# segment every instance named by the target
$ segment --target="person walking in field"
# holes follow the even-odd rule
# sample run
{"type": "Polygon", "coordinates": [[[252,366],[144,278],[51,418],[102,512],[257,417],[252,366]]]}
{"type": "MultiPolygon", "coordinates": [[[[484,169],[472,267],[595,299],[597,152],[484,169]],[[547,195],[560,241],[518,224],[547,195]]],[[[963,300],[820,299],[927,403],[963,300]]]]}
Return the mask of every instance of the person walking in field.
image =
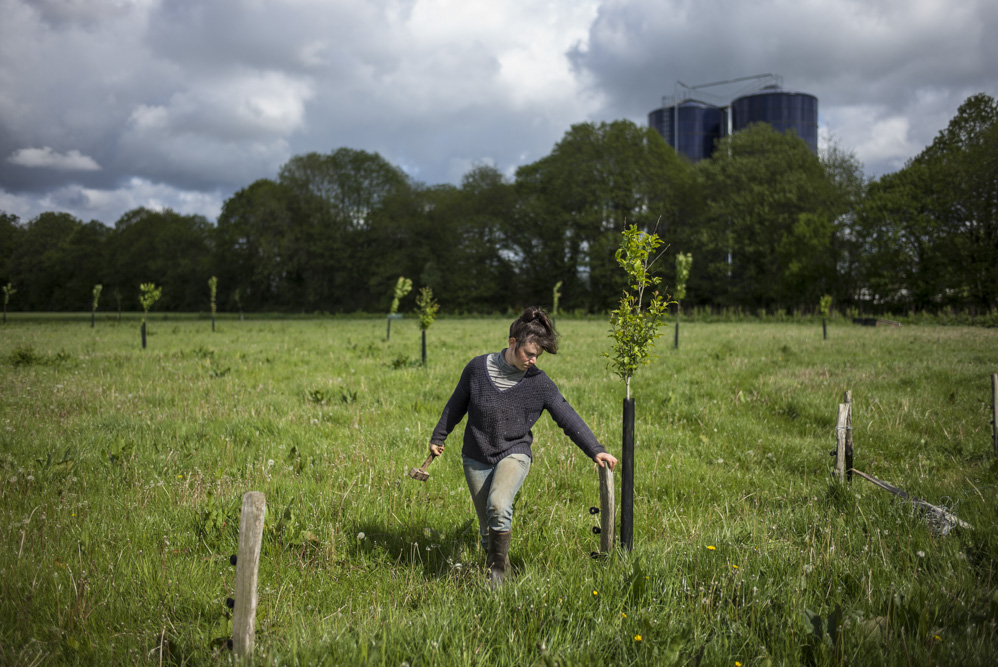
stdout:
{"type": "Polygon", "coordinates": [[[510,327],[507,349],[476,357],[468,363],[431,436],[430,451],[435,456],[443,455],[447,436],[467,415],[462,452],[465,476],[477,514],[481,543],[487,554],[490,582],[500,586],[508,575],[513,511],[516,495],[527,475],[532,461],[532,428],[545,409],[572,441],[601,467],[608,465],[612,471],[618,460],[606,451],[583,420],[561,394],[554,382],[535,365],[543,352],[557,353],[557,334],[548,315],[539,307],[528,307],[510,327]]]}

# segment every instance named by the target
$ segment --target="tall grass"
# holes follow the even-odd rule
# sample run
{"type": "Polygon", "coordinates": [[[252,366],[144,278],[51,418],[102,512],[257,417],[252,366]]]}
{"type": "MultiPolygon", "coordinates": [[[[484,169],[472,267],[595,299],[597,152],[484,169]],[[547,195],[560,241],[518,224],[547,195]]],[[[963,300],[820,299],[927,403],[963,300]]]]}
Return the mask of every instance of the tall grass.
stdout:
{"type": "MultiPolygon", "coordinates": [[[[426,455],[429,434],[469,357],[502,348],[510,320],[439,320],[429,332],[429,364],[419,367],[419,328],[411,319],[397,322],[387,343],[382,320],[219,320],[214,335],[207,321],[152,318],[147,350],[140,349],[136,322],[14,319],[0,333],[0,663],[211,663],[228,661],[229,611],[240,498],[249,489],[265,492],[268,508],[260,574],[256,661],[262,664],[649,664],[992,664],[998,640],[998,472],[990,448],[990,373],[998,371],[998,332],[990,329],[930,326],[872,329],[831,321],[826,342],[817,323],[684,323],[680,350],[661,342],[658,359],[634,378],[637,413],[634,551],[595,561],[590,506],[599,505],[596,470],[546,416],[535,429],[534,465],[518,499],[511,556],[516,577],[502,591],[489,590],[459,456],[462,424],[423,485],[404,475],[426,455]],[[836,407],[846,389],[853,390],[856,467],[951,509],[974,528],[937,536],[922,515],[860,479],[841,489],[830,481],[836,407]]],[[[622,384],[606,369],[607,324],[563,319],[562,351],[539,362],[610,450],[619,455],[622,384]]]]}

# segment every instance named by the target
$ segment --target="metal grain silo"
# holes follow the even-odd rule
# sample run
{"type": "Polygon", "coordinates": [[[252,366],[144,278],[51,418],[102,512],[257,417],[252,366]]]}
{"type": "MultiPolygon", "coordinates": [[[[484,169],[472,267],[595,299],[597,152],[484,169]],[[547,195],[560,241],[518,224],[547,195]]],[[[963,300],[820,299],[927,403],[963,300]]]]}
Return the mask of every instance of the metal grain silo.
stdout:
{"type": "Polygon", "coordinates": [[[648,118],[649,126],[659,132],[674,149],[694,163],[711,156],[717,140],[725,135],[727,122],[724,109],[695,100],[686,100],[678,103],[678,128],[676,113],[677,105],[660,108],[649,113],[648,118]],[[678,146],[675,139],[678,135],[678,146]]]}
{"type": "Polygon", "coordinates": [[[731,115],[732,129],[735,133],[756,122],[765,122],[779,132],[795,131],[796,135],[805,141],[812,151],[817,153],[818,135],[818,99],[810,94],[785,91],[775,86],[770,86],[758,92],[737,98],[731,104],[731,115]]]}

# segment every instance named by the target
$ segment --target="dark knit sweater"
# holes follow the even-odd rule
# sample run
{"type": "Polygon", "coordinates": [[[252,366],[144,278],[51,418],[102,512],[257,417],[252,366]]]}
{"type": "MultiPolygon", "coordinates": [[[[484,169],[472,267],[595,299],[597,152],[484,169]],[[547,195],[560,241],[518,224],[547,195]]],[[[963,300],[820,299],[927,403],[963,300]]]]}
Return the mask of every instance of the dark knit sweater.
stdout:
{"type": "Polygon", "coordinates": [[[531,430],[543,411],[547,410],[556,423],[590,459],[605,451],[587,425],[560,393],[553,381],[541,370],[531,367],[516,385],[503,391],[499,390],[488,375],[486,354],[473,359],[468,363],[431,436],[431,444],[443,445],[448,435],[467,414],[468,420],[464,434],[462,454],[485,464],[493,465],[510,454],[522,453],[532,457],[531,446],[533,435],[531,430]]]}

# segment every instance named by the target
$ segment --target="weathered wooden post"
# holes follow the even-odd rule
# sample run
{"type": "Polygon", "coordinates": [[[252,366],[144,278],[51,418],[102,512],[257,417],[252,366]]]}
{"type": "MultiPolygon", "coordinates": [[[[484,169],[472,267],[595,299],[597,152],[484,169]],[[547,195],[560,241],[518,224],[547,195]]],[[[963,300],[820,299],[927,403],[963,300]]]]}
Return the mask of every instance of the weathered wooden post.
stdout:
{"type": "Polygon", "coordinates": [[[845,442],[845,472],[847,481],[851,482],[852,478],[853,460],[853,443],[852,420],[851,390],[846,390],[844,396],[844,402],[847,406],[845,442]]]}
{"type": "Polygon", "coordinates": [[[233,650],[238,658],[247,658],[252,656],[254,647],[255,620],[259,561],[266,508],[265,495],[260,492],[247,492],[243,497],[241,513],[234,596],[233,623],[233,650]]]}
{"type": "Polygon", "coordinates": [[[836,425],[836,438],[837,446],[835,452],[835,461],[833,473],[840,483],[845,482],[845,460],[846,438],[849,408],[848,404],[843,403],[838,405],[838,413],[836,425]]]}
{"type": "Polygon", "coordinates": [[[998,458],[998,374],[991,374],[992,394],[992,403],[993,417],[992,421],[993,431],[993,447],[994,455],[998,458]]]}
{"type": "Polygon", "coordinates": [[[613,473],[608,465],[599,468],[601,516],[600,545],[600,552],[609,554],[613,549],[615,537],[615,495],[613,473]]]}

